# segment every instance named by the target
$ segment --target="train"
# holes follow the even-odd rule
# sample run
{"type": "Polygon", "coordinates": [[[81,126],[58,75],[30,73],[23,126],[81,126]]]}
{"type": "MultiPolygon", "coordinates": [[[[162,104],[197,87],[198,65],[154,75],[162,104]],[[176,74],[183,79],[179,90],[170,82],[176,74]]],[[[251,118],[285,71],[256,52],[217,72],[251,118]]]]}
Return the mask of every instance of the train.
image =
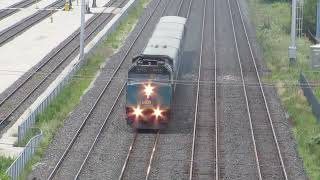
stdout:
{"type": "Polygon", "coordinates": [[[126,87],[126,120],[128,125],[135,129],[163,129],[167,127],[170,121],[174,90],[175,92],[175,81],[177,77],[180,62],[183,51],[183,45],[186,28],[186,18],[177,16],[162,16],[156,26],[151,37],[142,52],[142,53],[132,58],[132,63],[128,71],[128,79],[126,87]]]}

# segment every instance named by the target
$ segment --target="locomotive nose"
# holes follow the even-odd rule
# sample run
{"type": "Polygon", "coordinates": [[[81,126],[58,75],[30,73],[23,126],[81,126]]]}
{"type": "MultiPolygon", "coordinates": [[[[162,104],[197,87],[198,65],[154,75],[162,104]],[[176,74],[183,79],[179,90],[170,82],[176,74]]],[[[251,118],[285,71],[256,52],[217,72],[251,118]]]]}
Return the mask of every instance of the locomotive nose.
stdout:
{"type": "Polygon", "coordinates": [[[160,124],[164,124],[168,123],[169,119],[170,112],[171,98],[171,92],[172,92],[170,84],[165,84],[150,82],[143,83],[129,84],[127,87],[127,100],[126,111],[128,124],[143,124],[149,128],[151,126],[157,127],[159,123],[160,124]]]}
{"type": "Polygon", "coordinates": [[[166,108],[163,108],[159,106],[155,107],[146,107],[144,108],[139,105],[135,106],[137,107],[127,107],[127,114],[128,118],[134,122],[151,123],[157,124],[160,123],[165,123],[167,122],[169,118],[170,110],[166,108]]]}

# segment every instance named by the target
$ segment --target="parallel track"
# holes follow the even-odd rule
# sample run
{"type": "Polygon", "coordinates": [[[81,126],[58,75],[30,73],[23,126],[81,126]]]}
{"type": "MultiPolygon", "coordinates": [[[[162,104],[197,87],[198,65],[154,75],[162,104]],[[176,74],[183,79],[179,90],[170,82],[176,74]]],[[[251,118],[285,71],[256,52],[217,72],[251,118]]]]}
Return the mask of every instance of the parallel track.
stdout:
{"type": "Polygon", "coordinates": [[[35,3],[36,3],[36,0],[24,0],[19,2],[18,2],[8,7],[8,9],[4,9],[0,10],[0,20],[1,20],[19,11],[19,8],[25,8],[30,6],[35,3]],[[15,9],[10,9],[10,8],[14,8],[15,9]]]}
{"type": "Polygon", "coordinates": [[[195,110],[192,143],[190,169],[189,179],[212,179],[219,180],[219,145],[218,141],[219,135],[217,105],[217,65],[216,42],[216,0],[212,2],[205,1],[203,14],[202,31],[201,38],[200,61],[198,71],[197,89],[195,110]],[[213,84],[201,84],[201,81],[213,81],[213,84]],[[212,30],[210,24],[212,15],[213,17],[213,25],[212,30]],[[213,6],[213,16],[208,8],[213,6]]]}
{"type": "MultiPolygon", "coordinates": [[[[204,178],[219,180],[218,152],[218,128],[217,105],[217,78],[216,47],[215,43],[216,37],[216,33],[215,29],[216,17],[214,13],[213,22],[213,60],[210,56],[210,50],[206,49],[205,43],[209,43],[211,34],[206,37],[206,27],[211,23],[207,22],[211,18],[207,16],[208,1],[204,0],[204,8],[202,22],[202,26],[201,41],[198,74],[196,93],[195,111],[194,118],[192,141],[191,157],[190,161],[189,180],[204,178]],[[212,80],[212,77],[214,82],[213,87],[210,85],[201,85],[201,79],[207,79],[212,80]],[[213,94],[213,101],[211,98],[213,94]],[[200,170],[204,168],[207,170],[200,170]],[[208,57],[204,57],[206,54],[208,57]]],[[[215,0],[213,3],[215,14],[215,5],[215,0]]]]}
{"type": "MultiPolygon", "coordinates": [[[[11,116],[17,113],[17,110],[23,109],[23,105],[30,100],[37,90],[41,88],[46,84],[51,81],[62,71],[63,67],[67,66],[75,55],[79,52],[79,37],[80,33],[79,29],[76,33],[72,34],[70,38],[63,42],[59,49],[54,50],[49,56],[45,57],[41,65],[33,71],[12,91],[0,102],[0,112],[3,112],[0,115],[0,128],[4,128],[10,121],[11,116]]],[[[86,43],[93,38],[93,37],[105,24],[111,20],[114,15],[112,14],[98,14],[93,17],[87,22],[86,27],[86,37],[85,39],[86,43]]],[[[112,5],[118,1],[116,0],[112,0],[106,5],[112,5]]],[[[118,0],[122,2],[119,7],[121,7],[128,0],[118,0]]]]}
{"type": "Polygon", "coordinates": [[[232,26],[235,45],[237,52],[238,61],[241,75],[243,91],[245,97],[247,112],[249,119],[250,129],[251,133],[258,176],[257,178],[261,180],[264,179],[272,179],[276,178],[288,180],[288,178],[277,138],[273,124],[268,105],[260,78],[260,76],[248,36],[242,13],[237,0],[228,0],[229,9],[232,26]],[[253,88],[246,85],[249,78],[253,76],[250,72],[254,72],[258,86],[258,87],[253,88]],[[238,45],[239,40],[244,37],[248,46],[245,53],[243,48],[238,45]],[[254,102],[254,100],[262,101],[264,112],[260,109],[254,113],[255,109],[261,105],[254,102]],[[240,18],[241,24],[235,32],[236,27],[234,19],[236,18],[240,18]],[[241,57],[249,51],[251,62],[247,59],[241,57]],[[232,7],[234,7],[239,14],[233,12],[232,7]],[[251,71],[252,63],[255,71],[251,71]],[[229,1],[233,1],[233,5],[229,1]],[[258,92],[258,96],[254,94],[258,92]]]}

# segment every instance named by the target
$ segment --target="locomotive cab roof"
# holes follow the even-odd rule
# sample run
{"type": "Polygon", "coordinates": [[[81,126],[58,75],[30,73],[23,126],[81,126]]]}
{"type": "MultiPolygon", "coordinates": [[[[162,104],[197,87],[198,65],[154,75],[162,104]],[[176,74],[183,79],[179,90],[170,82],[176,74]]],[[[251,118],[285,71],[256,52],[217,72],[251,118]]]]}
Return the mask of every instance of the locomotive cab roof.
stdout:
{"type": "Polygon", "coordinates": [[[177,16],[165,16],[161,18],[159,22],[169,22],[169,23],[171,22],[180,24],[185,25],[186,23],[186,18],[181,17],[177,16]]]}
{"type": "Polygon", "coordinates": [[[142,54],[144,55],[140,55],[133,58],[132,63],[139,65],[139,64],[143,64],[143,61],[147,61],[148,62],[153,61],[157,61],[157,64],[154,65],[157,65],[166,63],[171,64],[173,63],[173,61],[171,57],[166,55],[146,55],[142,54]]]}
{"type": "Polygon", "coordinates": [[[165,16],[159,19],[161,20],[157,24],[153,33],[142,53],[138,57],[133,58],[132,62],[133,64],[130,71],[134,69],[134,66],[165,66],[169,71],[174,72],[177,66],[177,62],[180,57],[183,40],[184,36],[185,28],[186,18],[175,16],[165,16]]]}

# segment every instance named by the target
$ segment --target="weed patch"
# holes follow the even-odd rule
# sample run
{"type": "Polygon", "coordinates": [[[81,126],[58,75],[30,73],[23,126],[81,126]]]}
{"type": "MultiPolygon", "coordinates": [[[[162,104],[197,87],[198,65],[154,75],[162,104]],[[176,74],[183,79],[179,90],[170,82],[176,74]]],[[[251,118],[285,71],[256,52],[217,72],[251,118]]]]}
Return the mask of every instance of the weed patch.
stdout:
{"type": "Polygon", "coordinates": [[[13,158],[7,157],[0,157],[0,179],[3,180],[9,180],[9,178],[6,174],[5,171],[6,173],[6,171],[14,160],[13,158]]]}

